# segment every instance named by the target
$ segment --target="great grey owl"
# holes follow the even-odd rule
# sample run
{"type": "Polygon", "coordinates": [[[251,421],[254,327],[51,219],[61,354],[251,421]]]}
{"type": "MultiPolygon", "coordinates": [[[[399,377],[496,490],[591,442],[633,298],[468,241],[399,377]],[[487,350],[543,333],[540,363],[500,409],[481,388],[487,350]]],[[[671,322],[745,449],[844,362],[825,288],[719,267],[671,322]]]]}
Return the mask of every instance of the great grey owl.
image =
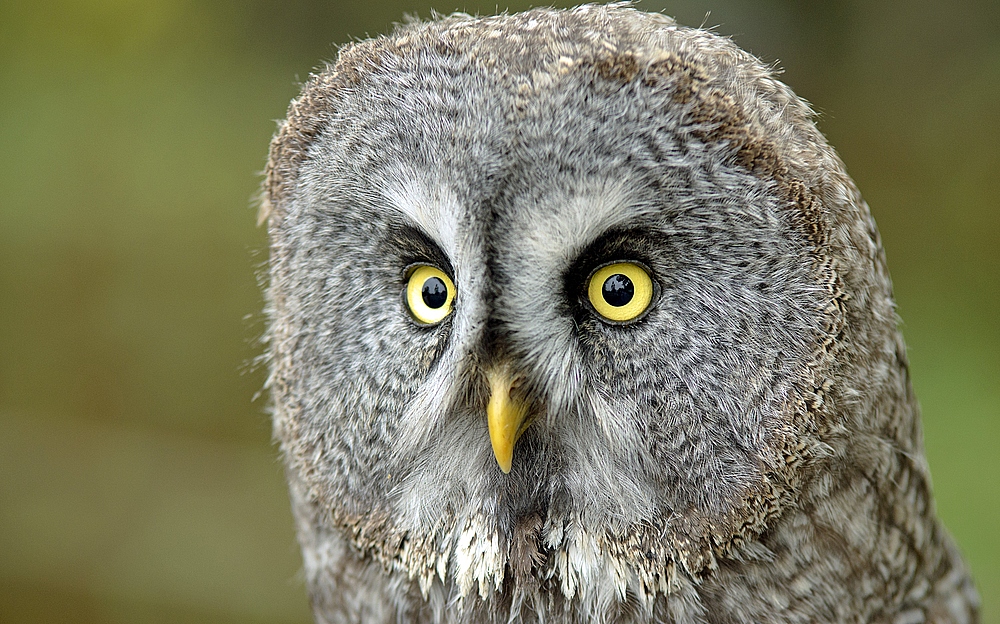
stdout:
{"type": "Polygon", "coordinates": [[[400,26],[392,34],[348,45],[306,84],[272,141],[261,208],[270,237],[268,358],[275,433],[284,457],[312,607],[319,622],[608,623],[669,622],[975,622],[978,600],[966,568],[934,511],[919,424],[879,235],[863,198],[816,127],[809,107],[755,58],[720,36],[620,4],[487,17],[459,15],[400,26]]]}

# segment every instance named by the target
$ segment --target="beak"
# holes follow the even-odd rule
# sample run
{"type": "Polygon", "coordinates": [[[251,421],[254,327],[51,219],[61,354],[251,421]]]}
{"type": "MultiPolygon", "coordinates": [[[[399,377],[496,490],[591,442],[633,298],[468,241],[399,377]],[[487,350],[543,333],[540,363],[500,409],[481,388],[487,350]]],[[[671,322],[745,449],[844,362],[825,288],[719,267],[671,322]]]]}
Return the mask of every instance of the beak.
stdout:
{"type": "Polygon", "coordinates": [[[511,393],[517,386],[521,379],[511,373],[508,367],[490,368],[486,374],[490,387],[490,397],[487,407],[487,415],[490,438],[496,460],[501,470],[506,474],[510,472],[514,445],[530,423],[526,419],[529,409],[528,402],[521,397],[514,398],[511,393]]]}

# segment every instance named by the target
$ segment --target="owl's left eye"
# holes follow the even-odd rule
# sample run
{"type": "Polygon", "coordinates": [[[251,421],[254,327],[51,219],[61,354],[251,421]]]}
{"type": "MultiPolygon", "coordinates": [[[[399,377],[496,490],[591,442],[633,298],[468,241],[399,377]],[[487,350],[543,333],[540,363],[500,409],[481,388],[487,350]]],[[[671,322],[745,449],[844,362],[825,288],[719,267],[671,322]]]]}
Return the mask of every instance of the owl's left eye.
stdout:
{"type": "Polygon", "coordinates": [[[604,319],[617,323],[623,323],[636,319],[646,311],[651,302],[653,294],[653,283],[647,270],[640,265],[630,262],[618,262],[599,267],[590,277],[587,287],[587,295],[591,305],[604,319]]]}
{"type": "Polygon", "coordinates": [[[436,267],[428,265],[422,265],[416,267],[410,274],[408,278],[405,293],[406,304],[416,321],[423,324],[430,325],[437,324],[450,314],[456,290],[454,284],[447,274],[436,267]]]}

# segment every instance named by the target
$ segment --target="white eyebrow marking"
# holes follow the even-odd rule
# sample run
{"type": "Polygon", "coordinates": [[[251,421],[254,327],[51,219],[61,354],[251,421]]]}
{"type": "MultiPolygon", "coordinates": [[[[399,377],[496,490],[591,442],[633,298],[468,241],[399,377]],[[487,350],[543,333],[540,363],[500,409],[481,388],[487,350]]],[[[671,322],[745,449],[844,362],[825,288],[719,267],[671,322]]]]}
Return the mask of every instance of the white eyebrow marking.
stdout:
{"type": "Polygon", "coordinates": [[[389,201],[391,208],[411,222],[432,239],[454,264],[457,244],[458,217],[464,212],[452,190],[444,184],[429,185],[419,181],[421,176],[414,171],[404,171],[399,177],[392,179],[385,189],[385,196],[389,201]]]}
{"type": "Polygon", "coordinates": [[[558,250],[565,255],[575,255],[604,232],[643,212],[630,206],[630,197],[622,182],[606,181],[595,185],[587,192],[579,192],[570,197],[560,197],[551,206],[551,217],[532,230],[535,235],[528,239],[542,255],[549,255],[552,250],[558,250]]]}

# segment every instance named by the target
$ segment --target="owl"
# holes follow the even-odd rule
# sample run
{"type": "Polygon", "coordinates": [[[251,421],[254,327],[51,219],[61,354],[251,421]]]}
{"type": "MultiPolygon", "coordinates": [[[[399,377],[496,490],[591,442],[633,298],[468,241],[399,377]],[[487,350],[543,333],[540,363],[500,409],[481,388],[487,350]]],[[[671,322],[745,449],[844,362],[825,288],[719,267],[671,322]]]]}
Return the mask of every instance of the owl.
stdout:
{"type": "Polygon", "coordinates": [[[317,622],[414,623],[976,622],[979,601],[960,554],[935,514],[919,421],[879,234],[862,196],[815,125],[811,109],[761,63],[725,38],[620,4],[486,17],[455,15],[399,26],[394,33],[348,45],[306,84],[271,142],[260,213],[269,233],[268,353],[275,436],[284,460],[309,593],[317,622]]]}

